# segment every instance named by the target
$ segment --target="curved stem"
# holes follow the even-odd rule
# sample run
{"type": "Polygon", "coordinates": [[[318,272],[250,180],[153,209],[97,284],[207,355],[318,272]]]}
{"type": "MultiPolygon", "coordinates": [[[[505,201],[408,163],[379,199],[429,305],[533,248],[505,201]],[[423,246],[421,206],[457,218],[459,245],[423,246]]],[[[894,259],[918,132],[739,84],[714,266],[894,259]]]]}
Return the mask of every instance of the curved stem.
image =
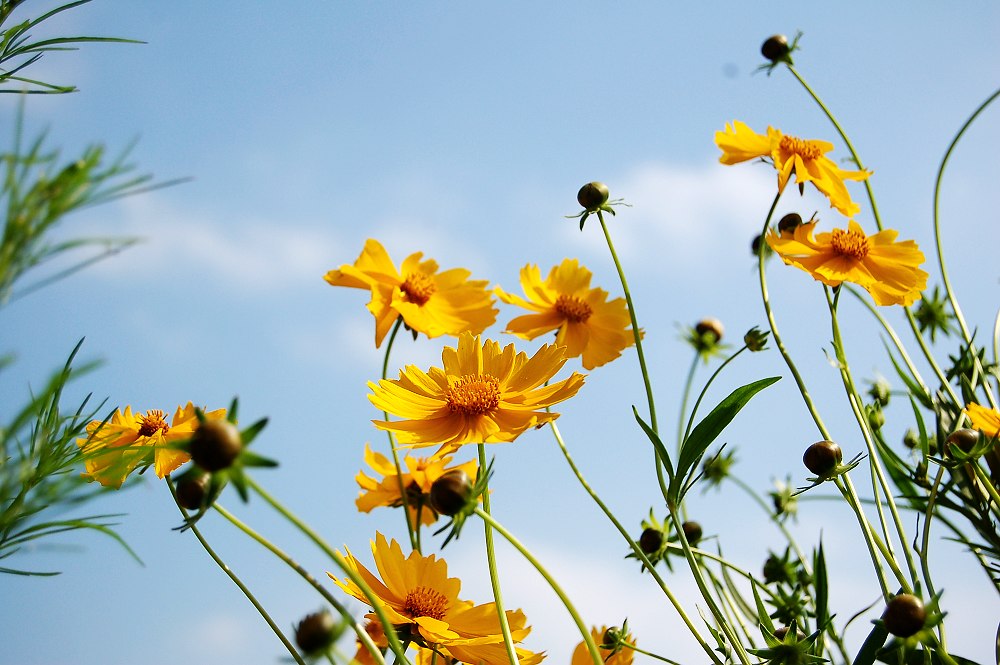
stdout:
{"type": "Polygon", "coordinates": [[[528,562],[532,564],[553,590],[572,618],[581,634],[595,665],[603,665],[603,659],[589,629],[568,597],[560,586],[546,569],[527,548],[488,513],[476,506],[475,513],[500,534],[521,553],[528,562]]]}
{"type": "Polygon", "coordinates": [[[694,425],[694,419],[701,404],[709,388],[725,367],[748,348],[745,345],[726,359],[713,373],[703,387],[696,401],[688,418],[682,441],[687,439],[694,425]]]}
{"type": "MultiPolygon", "coordinates": [[[[493,534],[493,528],[490,521],[484,519],[485,531],[485,540],[489,573],[497,613],[510,665],[517,665],[519,661],[503,603],[496,563],[493,534]]],[[[485,451],[485,445],[481,443],[478,446],[479,468],[484,470],[488,468],[485,451]]],[[[490,515],[490,492],[488,488],[482,494],[483,511],[486,515],[490,515]]]]}
{"type": "Polygon", "coordinates": [[[583,488],[598,506],[623,537],[637,558],[651,575],[692,635],[715,665],[725,665],[719,656],[700,633],[677,598],[669,588],[637,543],[633,540],[626,529],[587,482],[573,460],[555,423],[550,421],[550,426],[556,441],[572,471],[583,488]]]}
{"type": "MultiPolygon", "coordinates": [[[[411,513],[406,490],[403,481],[403,473],[395,440],[392,431],[386,430],[395,469],[408,536],[413,549],[420,553],[419,520],[415,525],[411,520],[411,513]]],[[[388,375],[388,366],[390,354],[394,341],[403,322],[401,315],[396,321],[390,333],[385,352],[382,368],[382,379],[386,379],[388,375]]],[[[389,414],[383,410],[383,420],[389,420],[389,414]]]]}
{"type": "Polygon", "coordinates": [[[379,665],[386,665],[380,649],[376,646],[364,628],[356,622],[350,612],[324,587],[303,567],[286,553],[236,517],[216,502],[212,507],[223,517],[249,537],[263,546],[298,574],[308,583],[346,620],[379,665]]]}
{"type": "MultiPolygon", "coordinates": [[[[264,608],[249,589],[221,558],[207,542],[196,525],[192,524],[189,528],[206,552],[219,567],[243,593],[285,647],[295,662],[299,665],[307,665],[298,653],[294,645],[289,641],[264,608]]],[[[177,503],[177,499],[173,483],[168,476],[165,480],[173,498],[183,517],[187,520],[188,516],[187,511],[177,503]]]]}

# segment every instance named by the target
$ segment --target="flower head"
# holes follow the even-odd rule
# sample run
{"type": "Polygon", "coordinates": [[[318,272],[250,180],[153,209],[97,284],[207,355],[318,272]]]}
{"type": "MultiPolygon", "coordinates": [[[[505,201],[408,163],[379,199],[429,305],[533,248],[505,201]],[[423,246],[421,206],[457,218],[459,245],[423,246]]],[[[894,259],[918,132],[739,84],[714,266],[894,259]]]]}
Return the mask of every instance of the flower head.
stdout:
{"type": "Polygon", "coordinates": [[[964,410],[970,419],[972,428],[981,432],[987,437],[994,439],[1000,437],[1000,412],[980,405],[975,403],[969,403],[964,410]]]}
{"type": "Polygon", "coordinates": [[[371,300],[367,306],[376,319],[376,347],[380,346],[385,336],[400,316],[410,329],[433,338],[442,335],[458,335],[464,332],[480,333],[495,322],[498,310],[494,308],[485,280],[469,280],[470,272],[460,267],[438,273],[438,264],[432,260],[422,260],[423,254],[418,252],[407,257],[398,271],[383,246],[377,240],[369,239],[360,255],[353,265],[344,265],[325,274],[324,278],[330,285],[371,290],[371,300]]]}
{"type": "Polygon", "coordinates": [[[501,349],[499,343],[466,333],[459,337],[457,348],[447,347],[442,352],[443,368],[432,368],[426,372],[412,365],[401,371],[399,379],[370,382],[370,400],[377,408],[400,417],[398,421],[372,421],[378,428],[395,432],[400,442],[417,447],[440,445],[445,453],[465,443],[511,442],[528,429],[542,425],[559,416],[544,409],[574,396],[584,382],[584,376],[575,372],[568,378],[542,387],[566,362],[564,346],[543,345],[531,358],[509,345],[501,349]]]}
{"type": "MultiPolygon", "coordinates": [[[[106,486],[120,487],[128,475],[137,467],[153,464],[156,475],[163,478],[189,460],[190,456],[182,450],[174,448],[170,444],[190,438],[199,424],[194,405],[189,401],[186,406],[177,408],[170,424],[166,420],[166,413],[160,410],[150,410],[144,413],[133,413],[129,405],[123,412],[116,410],[108,421],[93,421],[86,426],[87,437],[78,439],[76,444],[83,449],[86,471],[82,476],[91,481],[97,481],[106,486]]],[[[225,419],[226,409],[203,413],[206,421],[225,419]]]]}
{"type": "Polygon", "coordinates": [[[566,346],[566,357],[582,357],[583,367],[589,370],[602,365],[620,356],[622,351],[635,343],[630,319],[625,300],[620,298],[608,301],[608,293],[602,289],[590,288],[591,272],[579,264],[576,259],[565,259],[559,266],[553,267],[543,282],[538,266],[527,265],[520,272],[521,286],[527,297],[523,298],[498,288],[494,291],[502,301],[528,309],[534,313],[517,317],[509,322],[506,331],[526,340],[532,340],[547,332],[556,331],[556,344],[566,346]]]}
{"type": "Polygon", "coordinates": [[[878,305],[902,304],[907,307],[920,298],[922,290],[926,287],[927,273],[919,268],[925,257],[914,241],[896,242],[897,231],[885,230],[868,237],[860,226],[851,219],[848,228],[812,235],[817,222],[804,223],[793,230],[778,234],[772,230],[768,233],[767,242],[787,265],[793,265],[811,274],[813,278],[829,286],[838,286],[845,281],[857,284],[869,292],[878,305]]]}
{"type": "Polygon", "coordinates": [[[783,191],[792,174],[800,186],[809,181],[830,200],[832,206],[848,217],[858,214],[860,207],[851,200],[843,180],[865,180],[872,174],[868,171],[844,171],[824,155],[833,149],[833,145],[827,141],[802,139],[782,134],[780,130],[768,126],[766,135],[758,134],[741,121],[734,121],[731,125],[727,124],[725,130],[715,133],[715,143],[723,152],[719,162],[730,165],[758,158],[769,158],[778,172],[778,191],[783,191]]]}
{"type": "Polygon", "coordinates": [[[421,524],[431,524],[437,520],[438,514],[430,505],[429,496],[434,482],[450,471],[461,470],[471,477],[475,478],[478,466],[475,460],[449,467],[451,456],[437,454],[427,458],[416,458],[406,454],[404,461],[407,471],[398,475],[395,465],[384,456],[371,450],[370,446],[365,446],[365,461],[372,470],[383,477],[380,481],[370,477],[362,471],[355,478],[362,491],[356,501],[357,510],[368,513],[375,507],[385,506],[396,507],[403,505],[400,487],[404,488],[411,519],[415,522],[419,513],[421,524]]]}
{"type": "MultiPolygon", "coordinates": [[[[379,576],[374,575],[348,551],[345,558],[349,567],[367,584],[376,597],[376,601],[398,633],[420,647],[437,649],[446,655],[462,662],[498,665],[507,661],[495,603],[478,605],[459,599],[460,579],[447,577],[447,563],[434,555],[424,556],[415,550],[405,557],[399,544],[394,540],[389,544],[382,534],[377,534],[372,549],[379,576]]],[[[523,612],[507,610],[506,614],[513,639],[519,642],[530,633],[523,612]]],[[[346,593],[367,604],[371,603],[359,586],[349,579],[342,580],[329,575],[346,593]]],[[[376,621],[375,615],[371,614],[366,618],[376,621]]],[[[536,656],[530,652],[523,652],[528,656],[536,656]]]]}

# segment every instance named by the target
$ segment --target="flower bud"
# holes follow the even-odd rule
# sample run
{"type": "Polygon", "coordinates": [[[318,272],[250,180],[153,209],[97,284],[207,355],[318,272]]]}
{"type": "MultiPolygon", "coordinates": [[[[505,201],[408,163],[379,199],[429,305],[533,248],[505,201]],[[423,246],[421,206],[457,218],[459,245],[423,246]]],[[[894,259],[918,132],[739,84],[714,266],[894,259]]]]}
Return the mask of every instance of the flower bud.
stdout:
{"type": "Polygon", "coordinates": [[[873,430],[879,430],[885,425],[885,417],[881,408],[876,405],[866,405],[865,408],[866,417],[870,426],[873,430]]]}
{"type": "Polygon", "coordinates": [[[429,495],[429,501],[432,508],[441,515],[453,516],[462,510],[468,501],[472,491],[472,483],[467,473],[461,469],[452,469],[441,476],[433,482],[429,495]]]}
{"type": "Polygon", "coordinates": [[[925,608],[921,600],[914,595],[905,593],[896,596],[889,601],[881,617],[886,629],[891,634],[898,637],[909,637],[920,631],[924,626],[927,616],[925,608]]]}
{"type": "Polygon", "coordinates": [[[682,524],[682,529],[686,539],[690,545],[696,545],[701,540],[703,533],[702,528],[699,523],[692,521],[687,521],[682,524]]]}
{"type": "Polygon", "coordinates": [[[770,37],[761,45],[761,53],[764,57],[773,62],[777,62],[785,59],[791,51],[786,36],[778,34],[770,37]]]}
{"type": "Polygon", "coordinates": [[[762,331],[755,326],[748,331],[744,337],[744,343],[751,352],[759,352],[766,349],[767,339],[771,331],[762,331]]]}
{"type": "Polygon", "coordinates": [[[230,467],[242,451],[243,445],[240,433],[234,424],[226,420],[209,420],[201,423],[192,435],[189,446],[190,453],[192,458],[198,466],[207,471],[214,472],[230,467]]]}
{"type": "Polygon", "coordinates": [[[183,474],[177,481],[175,489],[176,498],[179,505],[188,510],[198,510],[202,505],[208,490],[211,479],[211,474],[196,466],[183,474]]]}
{"type": "Polygon", "coordinates": [[[597,211],[609,200],[609,191],[606,185],[600,182],[595,181],[585,185],[579,190],[577,198],[580,205],[588,211],[597,211]]]}
{"type": "Polygon", "coordinates": [[[801,225],[803,221],[801,216],[797,213],[788,213],[781,218],[778,223],[778,230],[780,234],[791,233],[799,226],[801,225]]]}
{"type": "Polygon", "coordinates": [[[951,456],[951,445],[953,445],[963,452],[966,453],[970,452],[978,442],[979,438],[979,433],[975,430],[966,428],[957,430],[949,435],[946,440],[945,452],[951,456]]]}
{"type": "Polygon", "coordinates": [[[643,530],[638,542],[640,548],[645,554],[650,555],[659,552],[663,545],[664,536],[661,530],[650,527],[643,530]]]}
{"type": "Polygon", "coordinates": [[[310,614],[300,621],[295,630],[295,641],[300,650],[308,656],[323,654],[333,643],[339,633],[337,624],[330,612],[325,610],[316,613],[310,614]]]}
{"type": "Polygon", "coordinates": [[[773,634],[776,638],[783,641],[789,630],[788,626],[782,626],[777,628],[776,628],[773,634]]]}
{"type": "Polygon", "coordinates": [[[904,433],[903,440],[903,444],[910,449],[916,449],[920,444],[919,436],[916,431],[911,428],[904,433]]]}
{"type": "Polygon", "coordinates": [[[831,441],[823,440],[809,446],[803,456],[803,462],[806,467],[819,478],[827,478],[832,474],[843,459],[842,451],[839,445],[831,441]]]}
{"type": "Polygon", "coordinates": [[[698,322],[694,328],[699,337],[705,338],[707,334],[714,335],[714,342],[716,343],[722,340],[724,329],[723,324],[716,318],[707,318],[698,322]]]}
{"type": "Polygon", "coordinates": [[[872,398],[873,402],[882,407],[888,406],[890,399],[890,386],[886,380],[881,378],[872,382],[868,395],[872,398]]]}
{"type": "Polygon", "coordinates": [[[602,646],[606,649],[612,649],[617,646],[623,637],[621,629],[618,627],[614,626],[607,629],[603,636],[602,646]]]}

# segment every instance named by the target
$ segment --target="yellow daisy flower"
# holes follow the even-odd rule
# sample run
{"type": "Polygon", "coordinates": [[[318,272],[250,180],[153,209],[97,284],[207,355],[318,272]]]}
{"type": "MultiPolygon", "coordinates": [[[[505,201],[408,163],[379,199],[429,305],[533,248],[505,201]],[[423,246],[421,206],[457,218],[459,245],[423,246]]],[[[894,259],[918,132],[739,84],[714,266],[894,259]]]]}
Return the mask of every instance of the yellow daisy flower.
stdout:
{"type": "MultiPolygon", "coordinates": [[[[189,401],[186,406],[177,408],[170,424],[165,421],[166,414],[161,410],[150,410],[145,413],[133,413],[130,406],[126,406],[124,413],[117,410],[107,422],[93,421],[86,426],[88,437],[77,439],[77,445],[83,449],[86,471],[82,476],[90,481],[98,481],[103,485],[119,488],[126,478],[135,468],[153,463],[156,476],[163,478],[190,459],[188,453],[169,447],[170,443],[189,439],[199,423],[194,405],[189,401]]],[[[203,413],[208,420],[223,419],[226,414],[225,408],[203,413]]]]}
{"type": "Polygon", "coordinates": [[[928,274],[919,268],[926,258],[913,240],[896,242],[897,231],[887,229],[868,237],[856,222],[850,219],[848,229],[835,229],[831,232],[812,235],[817,222],[802,223],[792,231],[786,231],[779,234],[772,229],[765,240],[786,264],[800,268],[828,286],[837,286],[844,282],[854,283],[869,291],[877,305],[910,305],[921,297],[921,292],[925,289],[928,274]]]}
{"type": "MultiPolygon", "coordinates": [[[[616,652],[609,649],[599,648],[604,641],[604,637],[608,627],[603,626],[599,628],[595,627],[591,628],[591,635],[598,646],[601,657],[606,665],[632,665],[634,654],[634,650],[627,648],[623,648],[616,652]]],[[[593,661],[585,642],[581,640],[574,650],[571,659],[571,665],[592,665],[593,661]]],[[[634,644],[632,633],[627,633],[624,637],[625,641],[634,644]]]]}
{"type": "MultiPolygon", "coordinates": [[[[394,540],[390,543],[378,532],[371,546],[379,576],[374,575],[348,551],[345,558],[350,568],[363,579],[377,597],[378,603],[401,638],[408,639],[418,646],[437,650],[463,662],[499,665],[506,663],[506,652],[500,651],[501,659],[490,658],[491,650],[482,647],[502,643],[503,639],[494,602],[477,606],[458,598],[461,581],[447,576],[447,563],[434,555],[424,556],[415,550],[405,557],[399,544],[394,540]]],[[[519,643],[530,633],[523,611],[505,611],[513,639],[519,643]]],[[[328,573],[335,583],[347,593],[366,604],[371,603],[358,586],[348,578],[342,580],[328,573]]],[[[365,615],[369,620],[377,622],[376,614],[365,615]]]]}
{"type": "Polygon", "coordinates": [[[834,149],[831,143],[819,140],[808,140],[785,135],[779,130],[769,126],[766,135],[758,134],[741,121],[734,121],[731,125],[727,124],[725,130],[715,133],[715,143],[723,152],[719,162],[730,165],[758,158],[770,158],[778,174],[778,190],[782,193],[792,173],[800,187],[809,181],[830,200],[832,206],[846,216],[850,217],[860,212],[860,207],[852,201],[843,180],[863,181],[871,175],[870,171],[846,171],[841,169],[824,154],[834,149]]]}
{"type": "Polygon", "coordinates": [[[497,287],[494,292],[502,301],[528,309],[536,313],[517,317],[510,321],[505,332],[514,334],[523,339],[532,340],[545,333],[557,330],[555,344],[565,346],[567,357],[582,357],[583,368],[590,370],[616,359],[622,351],[635,343],[626,301],[621,298],[608,301],[608,293],[602,289],[590,288],[592,273],[573,259],[565,259],[559,266],[553,267],[543,282],[537,265],[526,265],[520,272],[520,284],[527,298],[508,293],[497,287]]]}
{"type": "Polygon", "coordinates": [[[474,460],[454,466],[448,466],[453,457],[436,455],[426,458],[415,458],[407,454],[403,462],[407,470],[401,476],[397,474],[394,463],[383,455],[375,452],[366,443],[365,452],[365,463],[383,479],[378,480],[359,471],[356,480],[363,491],[356,500],[358,510],[366,513],[379,506],[399,507],[403,504],[400,488],[400,483],[405,488],[411,519],[415,521],[419,511],[421,524],[427,525],[435,522],[439,514],[429,505],[429,496],[433,483],[447,472],[458,469],[463,471],[473,480],[477,475],[478,463],[474,460]]]}
{"type": "Polygon", "coordinates": [[[417,447],[441,445],[443,453],[467,443],[511,442],[528,429],[537,427],[557,418],[559,414],[544,410],[575,395],[584,382],[583,374],[574,373],[567,379],[542,387],[566,362],[564,346],[543,345],[530,359],[524,352],[516,353],[513,344],[502,348],[492,339],[481,343],[479,337],[466,333],[459,337],[457,348],[446,347],[442,354],[444,368],[432,368],[426,373],[412,364],[400,372],[399,380],[381,380],[376,384],[369,381],[370,400],[375,407],[404,419],[397,421],[372,421],[378,428],[395,432],[400,442],[417,447]]]}
{"type": "Polygon", "coordinates": [[[398,271],[383,246],[377,240],[369,239],[355,263],[327,272],[324,278],[329,284],[370,290],[372,299],[367,306],[376,319],[376,347],[380,346],[385,336],[400,316],[411,330],[423,333],[432,338],[443,335],[458,335],[464,332],[480,333],[495,322],[498,310],[493,307],[493,299],[487,290],[488,282],[484,280],[469,280],[470,272],[460,267],[438,273],[438,264],[432,260],[421,261],[423,254],[419,252],[409,255],[398,271]]]}
{"type": "Polygon", "coordinates": [[[995,410],[973,403],[966,405],[965,411],[970,419],[972,428],[978,430],[988,437],[992,438],[996,438],[1000,437],[1000,414],[995,410]]]}

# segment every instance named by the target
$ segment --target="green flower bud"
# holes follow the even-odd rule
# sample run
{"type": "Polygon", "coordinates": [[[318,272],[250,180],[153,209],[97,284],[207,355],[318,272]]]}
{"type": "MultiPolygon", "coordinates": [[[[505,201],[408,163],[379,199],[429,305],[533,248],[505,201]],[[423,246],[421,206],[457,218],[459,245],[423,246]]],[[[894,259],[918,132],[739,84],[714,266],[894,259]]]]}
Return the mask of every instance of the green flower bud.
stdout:
{"type": "Polygon", "coordinates": [[[198,466],[207,471],[214,472],[230,467],[239,456],[243,449],[243,445],[239,430],[234,424],[226,420],[210,420],[201,423],[192,435],[189,445],[189,450],[192,458],[198,466]]]}
{"type": "Polygon", "coordinates": [[[585,185],[578,191],[578,202],[582,207],[591,212],[599,210],[609,199],[609,191],[607,186],[600,182],[595,181],[585,185]]]}
{"type": "Polygon", "coordinates": [[[890,399],[890,386],[885,379],[879,378],[871,383],[870,389],[868,391],[868,395],[872,398],[873,402],[882,407],[888,406],[890,399]]]}
{"type": "Polygon", "coordinates": [[[865,410],[867,419],[870,426],[873,430],[879,430],[885,425],[885,416],[880,407],[875,404],[873,405],[865,405],[865,410]]]}
{"type": "Polygon", "coordinates": [[[453,516],[461,511],[468,501],[473,489],[472,483],[467,473],[460,469],[453,469],[442,475],[432,484],[429,496],[430,506],[441,515],[453,516]]]}
{"type": "Polygon", "coordinates": [[[751,352],[759,352],[765,350],[770,331],[762,331],[755,326],[748,331],[744,336],[744,343],[751,352]]]}
{"type": "Polygon", "coordinates": [[[900,594],[891,599],[888,603],[881,617],[886,629],[892,635],[905,638],[914,635],[923,628],[927,618],[926,610],[921,600],[912,594],[900,594]]]}
{"type": "Polygon", "coordinates": [[[920,444],[918,433],[911,428],[904,433],[903,439],[903,443],[908,449],[916,449],[920,444]]]}
{"type": "Polygon", "coordinates": [[[723,338],[724,328],[722,323],[716,318],[707,318],[698,322],[695,327],[695,331],[701,338],[707,342],[711,341],[714,344],[719,342],[723,338]],[[707,336],[712,335],[714,339],[707,336]]]}
{"type": "Polygon", "coordinates": [[[843,459],[842,451],[839,445],[832,441],[824,440],[810,445],[806,450],[803,456],[803,462],[806,467],[819,478],[827,478],[834,472],[843,459]]]}

